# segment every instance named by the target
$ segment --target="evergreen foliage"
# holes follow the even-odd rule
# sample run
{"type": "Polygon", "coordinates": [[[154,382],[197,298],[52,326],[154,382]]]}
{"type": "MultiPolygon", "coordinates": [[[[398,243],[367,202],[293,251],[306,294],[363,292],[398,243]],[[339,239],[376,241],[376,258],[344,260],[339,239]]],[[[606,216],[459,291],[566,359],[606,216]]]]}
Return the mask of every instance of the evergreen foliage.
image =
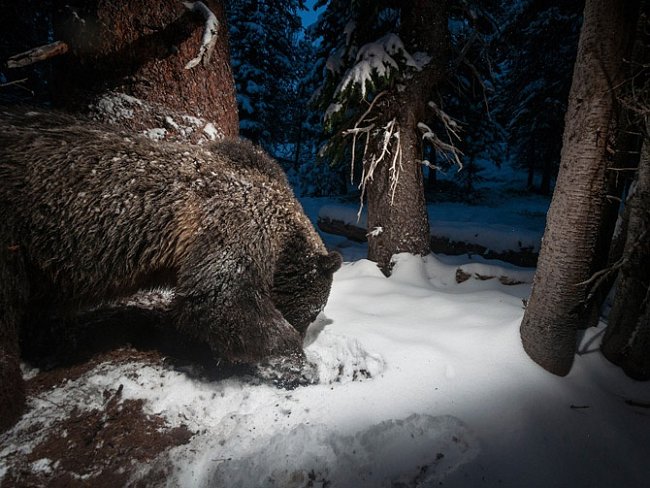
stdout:
{"type": "Polygon", "coordinates": [[[241,134],[281,158],[286,154],[280,150],[290,141],[295,123],[295,102],[299,89],[301,54],[301,23],[297,11],[304,6],[303,0],[233,0],[227,3],[230,33],[231,62],[236,85],[241,134]]]}
{"type": "MultiPolygon", "coordinates": [[[[317,105],[324,118],[324,129],[328,142],[323,153],[324,158],[335,164],[352,159],[350,137],[345,136],[379,93],[399,87],[428,61],[420,53],[407,51],[396,33],[399,29],[399,9],[392,1],[370,1],[322,0],[318,5],[327,7],[314,29],[314,37],[319,41],[318,62],[324,71],[323,84],[317,98],[317,105]],[[334,35],[333,29],[338,29],[339,36],[334,35]]],[[[445,84],[432,89],[431,99],[444,116],[448,114],[457,123],[460,139],[450,133],[437,112],[432,110],[423,122],[441,140],[454,145],[461,151],[460,159],[466,169],[457,174],[471,194],[480,170],[479,161],[488,159],[499,163],[504,149],[503,132],[495,119],[489,116],[489,100],[494,94],[490,61],[495,22],[492,20],[499,7],[498,3],[483,1],[473,3],[459,2],[453,3],[449,22],[452,45],[452,61],[448,67],[445,84]]],[[[433,150],[425,144],[423,158],[446,172],[455,164],[455,158],[445,151],[433,150]]]]}
{"type": "MultiPolygon", "coordinates": [[[[500,3],[487,0],[480,0],[469,3],[455,2],[450,17],[450,30],[453,55],[445,89],[439,95],[441,105],[458,123],[462,131],[458,145],[462,153],[463,170],[455,173],[455,180],[461,184],[466,199],[473,199],[478,196],[475,185],[483,180],[481,173],[485,164],[501,165],[505,156],[505,131],[494,114],[497,94],[496,87],[497,80],[501,73],[495,64],[496,54],[496,45],[499,39],[498,20],[503,14],[503,9],[500,3]]],[[[444,165],[444,160],[438,163],[444,165]]]]}
{"type": "Polygon", "coordinates": [[[498,60],[504,75],[499,77],[499,95],[497,116],[507,130],[511,156],[515,163],[528,171],[528,186],[548,195],[558,170],[568,95],[571,82],[584,3],[584,0],[571,0],[563,2],[554,2],[547,0],[526,0],[515,4],[505,13],[498,60]],[[541,172],[541,181],[537,182],[537,176],[541,172]]]}

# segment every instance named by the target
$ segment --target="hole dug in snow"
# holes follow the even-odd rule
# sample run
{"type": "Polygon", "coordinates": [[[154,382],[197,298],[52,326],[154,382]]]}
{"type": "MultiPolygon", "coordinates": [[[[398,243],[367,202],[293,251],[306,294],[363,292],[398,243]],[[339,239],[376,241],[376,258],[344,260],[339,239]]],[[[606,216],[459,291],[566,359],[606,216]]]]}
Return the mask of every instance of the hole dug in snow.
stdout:
{"type": "Polygon", "coordinates": [[[317,382],[328,384],[337,382],[344,383],[352,381],[361,381],[372,378],[382,373],[385,368],[385,362],[381,356],[369,352],[354,338],[340,336],[325,327],[331,322],[321,314],[307,331],[304,350],[308,361],[314,365],[317,382]]]}

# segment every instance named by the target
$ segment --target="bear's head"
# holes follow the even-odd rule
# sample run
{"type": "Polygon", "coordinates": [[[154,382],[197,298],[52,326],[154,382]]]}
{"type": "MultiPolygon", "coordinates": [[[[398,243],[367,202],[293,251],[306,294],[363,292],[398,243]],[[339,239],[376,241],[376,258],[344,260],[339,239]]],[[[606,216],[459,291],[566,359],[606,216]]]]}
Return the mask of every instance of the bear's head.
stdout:
{"type": "Polygon", "coordinates": [[[341,266],[342,260],[339,254],[335,252],[324,254],[313,252],[306,252],[302,242],[296,242],[291,246],[287,246],[281,254],[276,264],[272,294],[273,302],[290,324],[303,335],[308,327],[323,309],[328,300],[334,272],[341,266]]]}

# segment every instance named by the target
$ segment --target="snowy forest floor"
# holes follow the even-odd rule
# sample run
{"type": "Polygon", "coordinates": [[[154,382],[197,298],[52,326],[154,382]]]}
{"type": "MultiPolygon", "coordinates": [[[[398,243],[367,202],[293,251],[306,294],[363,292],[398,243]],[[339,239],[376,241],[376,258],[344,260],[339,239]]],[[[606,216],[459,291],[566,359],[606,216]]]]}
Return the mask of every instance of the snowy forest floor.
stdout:
{"type": "MultiPolygon", "coordinates": [[[[0,485],[5,486],[90,486],[359,487],[493,486],[524,487],[643,487],[650,477],[650,384],[633,381],[602,357],[598,348],[604,325],[583,332],[575,364],[569,376],[561,379],[542,370],[526,356],[520,344],[519,327],[534,270],[468,256],[397,256],[392,276],[386,279],[374,264],[364,259],[365,246],[340,237],[325,235],[327,245],[342,252],[346,264],[335,275],[329,303],[308,332],[305,342],[306,357],[315,365],[314,383],[287,390],[247,374],[215,379],[187,366],[181,367],[159,354],[125,347],[73,366],[44,372],[25,367],[29,393],[28,410],[16,427],[0,436],[0,485]]],[[[498,216],[499,208],[510,213],[517,203],[506,199],[502,205],[492,202],[487,210],[459,209],[458,218],[477,226],[482,218],[468,219],[469,214],[498,216]]],[[[313,219],[328,200],[306,198],[304,205],[313,219]]]]}

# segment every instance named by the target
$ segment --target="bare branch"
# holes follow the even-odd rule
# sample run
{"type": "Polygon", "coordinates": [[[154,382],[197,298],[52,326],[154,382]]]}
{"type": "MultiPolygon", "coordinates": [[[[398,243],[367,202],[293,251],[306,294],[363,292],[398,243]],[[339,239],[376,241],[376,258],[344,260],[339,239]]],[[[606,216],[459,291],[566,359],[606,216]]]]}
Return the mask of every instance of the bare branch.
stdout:
{"type": "Polygon", "coordinates": [[[23,78],[21,79],[12,81],[0,84],[0,88],[2,88],[14,85],[20,85],[28,81],[28,78],[23,78]]]}
{"type": "Polygon", "coordinates": [[[470,48],[479,35],[478,31],[474,30],[472,34],[463,47],[460,51],[456,59],[452,63],[453,69],[457,69],[465,59],[470,48]]]}
{"type": "Polygon", "coordinates": [[[343,132],[343,136],[353,134],[351,161],[351,165],[350,180],[352,185],[354,177],[354,167],[356,144],[356,138],[361,133],[366,133],[366,141],[362,157],[362,161],[364,159],[367,152],[368,145],[369,145],[370,132],[374,127],[374,123],[362,128],[358,127],[372,111],[378,100],[387,94],[386,90],[377,94],[367,109],[356,122],[353,128],[343,132]]]}
{"type": "Polygon", "coordinates": [[[37,47],[10,57],[7,61],[7,67],[12,69],[23,67],[60,55],[65,54],[69,49],[68,45],[64,42],[60,41],[55,41],[53,43],[37,47]]]}
{"type": "Polygon", "coordinates": [[[446,160],[457,165],[459,172],[464,168],[459,156],[463,154],[460,150],[451,143],[446,143],[437,136],[430,127],[423,123],[418,123],[418,127],[423,133],[422,139],[429,141],[436,150],[441,153],[446,160]]]}
{"type": "Polygon", "coordinates": [[[618,271],[629,262],[629,256],[640,246],[645,245],[645,238],[648,233],[648,228],[639,235],[637,239],[632,245],[630,252],[611,265],[594,273],[590,278],[582,282],[577,283],[576,286],[588,286],[588,294],[586,298],[582,303],[589,302],[596,292],[603,284],[607,282],[610,276],[618,271]]]}

